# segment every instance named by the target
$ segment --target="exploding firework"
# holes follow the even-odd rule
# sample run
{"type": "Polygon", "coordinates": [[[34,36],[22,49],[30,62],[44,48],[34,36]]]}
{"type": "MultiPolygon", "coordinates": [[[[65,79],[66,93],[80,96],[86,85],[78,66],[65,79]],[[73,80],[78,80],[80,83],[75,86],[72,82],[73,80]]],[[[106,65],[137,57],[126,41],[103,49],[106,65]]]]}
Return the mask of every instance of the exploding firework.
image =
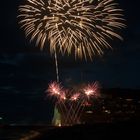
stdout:
{"type": "MultiPolygon", "coordinates": [[[[61,120],[64,122],[61,122],[61,125],[71,125],[76,124],[80,122],[80,118],[85,108],[87,103],[89,103],[90,100],[88,99],[93,99],[99,97],[99,86],[98,82],[92,83],[94,84],[88,84],[85,88],[81,90],[79,89],[78,91],[64,90],[64,89],[60,84],[56,82],[52,82],[49,86],[47,90],[46,90],[49,94],[51,96],[56,97],[55,110],[56,108],[61,116],[61,120]]],[[[57,118],[56,115],[55,118],[57,118]]]]}
{"type": "Polygon", "coordinates": [[[88,99],[92,98],[93,96],[94,98],[99,96],[99,86],[98,82],[96,82],[92,84],[89,84],[83,89],[84,93],[88,99]]]}
{"type": "Polygon", "coordinates": [[[49,86],[46,92],[48,92],[50,96],[59,97],[60,98],[63,94],[64,92],[61,90],[63,89],[60,85],[60,84],[56,82],[52,82],[49,86]]]}
{"type": "Polygon", "coordinates": [[[67,53],[67,54],[74,53],[76,57],[80,57],[80,58],[84,57],[86,59],[89,57],[91,60],[95,54],[102,55],[104,48],[111,48],[110,44],[108,43],[108,39],[112,39],[115,37],[122,40],[122,37],[116,32],[125,26],[122,11],[118,6],[119,5],[113,1],[115,0],[96,0],[92,1],[86,0],[27,0],[27,4],[19,6],[20,15],[17,17],[20,18],[19,24],[21,24],[21,28],[24,28],[26,36],[30,36],[31,40],[36,40],[36,45],[39,45],[41,49],[43,49],[47,39],[50,43],[50,52],[53,53],[58,49],[62,54],[67,53]]]}
{"type": "Polygon", "coordinates": [[[70,99],[72,101],[77,101],[79,99],[80,95],[80,93],[75,93],[77,94],[72,95],[70,99]]]}

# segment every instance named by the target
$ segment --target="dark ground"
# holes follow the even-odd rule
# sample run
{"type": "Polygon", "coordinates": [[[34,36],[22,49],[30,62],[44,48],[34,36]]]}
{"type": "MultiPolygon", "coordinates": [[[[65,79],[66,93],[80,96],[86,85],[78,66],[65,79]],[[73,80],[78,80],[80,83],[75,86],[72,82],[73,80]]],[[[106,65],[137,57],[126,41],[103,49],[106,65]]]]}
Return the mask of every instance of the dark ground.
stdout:
{"type": "Polygon", "coordinates": [[[12,124],[4,123],[4,122],[0,124],[0,140],[43,140],[62,139],[60,140],[66,139],[70,139],[75,140],[73,139],[98,140],[106,140],[104,139],[112,140],[116,139],[118,140],[122,139],[125,140],[130,139],[135,140],[135,139],[139,140],[140,138],[139,134],[140,132],[140,92],[139,90],[115,89],[103,89],[105,90],[101,91],[103,96],[100,100],[99,105],[101,106],[94,106],[94,108],[90,108],[88,109],[93,109],[94,113],[88,115],[92,115],[90,116],[86,116],[85,119],[86,124],[84,125],[77,125],[69,127],[55,127],[48,125],[41,125],[44,123],[38,124],[17,124],[19,123],[12,124]],[[103,112],[107,110],[108,110],[112,113],[103,112]],[[103,105],[105,108],[105,110],[102,110],[103,105]],[[103,102],[100,101],[102,100],[103,102]]]}
{"type": "Polygon", "coordinates": [[[131,140],[139,139],[140,127],[140,122],[130,121],[128,122],[108,123],[98,123],[90,125],[77,125],[69,127],[61,127],[41,126],[15,126],[9,127],[7,126],[0,128],[0,136],[1,134],[0,140],[42,140],[59,139],[63,140],[64,139],[70,139],[75,140],[73,139],[79,140],[77,139],[82,139],[89,140],[87,139],[102,140],[108,139],[111,140],[118,139],[118,140],[122,139],[126,140],[127,139],[133,139],[131,140]]]}

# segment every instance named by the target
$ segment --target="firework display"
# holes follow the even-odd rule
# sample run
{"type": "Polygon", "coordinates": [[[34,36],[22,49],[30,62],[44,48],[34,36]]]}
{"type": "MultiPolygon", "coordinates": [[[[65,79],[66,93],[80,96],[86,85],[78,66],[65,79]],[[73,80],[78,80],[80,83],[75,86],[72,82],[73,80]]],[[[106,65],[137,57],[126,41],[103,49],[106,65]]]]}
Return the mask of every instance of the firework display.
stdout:
{"type": "Polygon", "coordinates": [[[55,99],[55,119],[58,115],[58,121],[54,124],[65,125],[71,125],[76,124],[80,122],[81,115],[85,107],[91,100],[99,97],[99,86],[98,82],[92,83],[78,89],[76,91],[72,90],[67,90],[63,88],[59,82],[58,57],[58,53],[70,55],[71,54],[75,56],[75,60],[77,58],[88,60],[87,59],[93,60],[94,55],[98,55],[100,56],[104,54],[104,49],[112,48],[110,44],[110,40],[117,38],[120,40],[124,40],[119,33],[121,29],[126,27],[123,16],[123,10],[119,8],[119,5],[113,0],[26,0],[26,4],[20,5],[19,8],[19,13],[18,17],[20,26],[24,29],[26,37],[29,37],[31,41],[35,40],[37,47],[38,45],[42,51],[46,45],[47,40],[49,44],[50,53],[54,55],[55,59],[56,72],[57,78],[57,82],[50,83],[48,88],[46,91],[48,96],[55,99]]]}
{"type": "Polygon", "coordinates": [[[113,1],[115,0],[91,0],[93,1],[87,0],[27,0],[26,4],[19,6],[19,11],[20,13],[18,17],[20,21],[18,22],[25,31],[26,37],[29,36],[31,41],[36,39],[36,45],[39,45],[41,49],[43,49],[47,40],[50,42],[50,52],[53,53],[57,50],[63,54],[67,53],[68,54],[74,53],[76,57],[83,58],[87,59],[88,58],[92,59],[95,54],[99,55],[103,55],[103,48],[112,48],[108,42],[109,39],[113,39],[115,37],[122,40],[122,37],[117,33],[120,29],[125,27],[122,11],[118,6],[119,5],[113,1]]]}
{"type": "Polygon", "coordinates": [[[51,82],[53,83],[50,83],[48,89],[45,91],[49,94],[46,95],[53,97],[51,98],[55,98],[58,100],[55,100],[55,110],[56,108],[58,113],[59,111],[59,122],[61,119],[61,125],[71,125],[80,123],[81,116],[84,110],[87,103],[91,100],[99,97],[100,95],[99,88],[99,84],[96,82],[92,84],[89,84],[83,87],[76,92],[74,92],[67,90],[63,90],[65,89],[61,87],[59,83],[55,82],[51,82]],[[61,118],[60,116],[61,113],[61,118]]]}

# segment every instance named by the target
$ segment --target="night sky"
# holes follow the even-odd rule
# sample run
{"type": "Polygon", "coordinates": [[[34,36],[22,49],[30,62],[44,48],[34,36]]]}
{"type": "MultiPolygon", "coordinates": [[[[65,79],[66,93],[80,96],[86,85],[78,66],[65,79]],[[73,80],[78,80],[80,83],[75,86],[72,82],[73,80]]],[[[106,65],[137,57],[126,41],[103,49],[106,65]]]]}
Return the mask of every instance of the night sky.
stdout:
{"type": "MultiPolygon", "coordinates": [[[[49,82],[55,80],[56,78],[55,72],[54,57],[50,56],[49,52],[45,50],[41,52],[40,49],[34,46],[34,43],[30,43],[28,38],[26,40],[23,30],[20,29],[17,18],[18,12],[17,10],[19,5],[22,3],[22,0],[13,0],[5,1],[1,1],[0,16],[1,20],[0,25],[1,30],[0,35],[0,117],[3,117],[4,121],[10,123],[41,123],[39,122],[49,123],[51,119],[53,111],[53,105],[49,99],[45,99],[45,94],[44,92],[47,87],[49,82]]],[[[60,80],[63,85],[67,86],[81,83],[82,82],[90,82],[99,81],[102,88],[123,88],[140,89],[140,77],[139,73],[140,69],[140,10],[140,0],[134,0],[133,1],[127,0],[116,0],[124,11],[125,18],[126,20],[127,28],[122,31],[121,36],[122,34],[124,41],[122,42],[116,39],[112,43],[113,50],[105,50],[105,54],[101,57],[97,56],[95,57],[93,62],[87,62],[83,60],[75,60],[71,57],[63,56],[58,57],[59,64],[60,80]]]]}

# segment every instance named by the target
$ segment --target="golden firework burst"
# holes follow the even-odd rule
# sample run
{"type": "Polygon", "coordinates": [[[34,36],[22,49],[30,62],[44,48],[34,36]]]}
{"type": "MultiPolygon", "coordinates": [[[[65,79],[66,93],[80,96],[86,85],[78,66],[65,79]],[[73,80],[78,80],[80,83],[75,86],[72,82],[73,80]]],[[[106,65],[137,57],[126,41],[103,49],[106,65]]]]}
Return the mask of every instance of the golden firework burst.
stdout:
{"type": "Polygon", "coordinates": [[[123,38],[116,32],[125,27],[124,20],[122,12],[122,9],[118,8],[118,4],[113,1],[115,0],[95,0],[91,2],[88,0],[27,0],[27,4],[19,6],[20,15],[17,17],[20,18],[19,24],[21,25],[21,28],[24,28],[26,36],[30,36],[30,40],[36,40],[36,45],[43,49],[47,39],[50,43],[50,52],[54,54],[54,51],[58,50],[62,53],[68,53],[66,54],[74,53],[76,57],[84,58],[86,59],[89,57],[91,60],[95,54],[102,55],[104,48],[112,48],[108,42],[108,38],[113,40],[113,36],[123,41],[123,38]]]}

